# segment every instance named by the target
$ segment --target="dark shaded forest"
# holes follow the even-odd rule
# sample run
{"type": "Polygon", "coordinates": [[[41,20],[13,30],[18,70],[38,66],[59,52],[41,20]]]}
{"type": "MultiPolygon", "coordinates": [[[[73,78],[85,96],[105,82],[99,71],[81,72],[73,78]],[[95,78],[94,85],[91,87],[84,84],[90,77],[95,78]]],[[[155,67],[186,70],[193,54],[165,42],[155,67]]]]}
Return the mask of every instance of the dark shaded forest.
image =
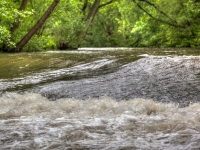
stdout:
{"type": "Polygon", "coordinates": [[[84,0],[47,0],[43,1],[35,0],[0,0],[0,51],[7,52],[22,52],[41,51],[57,49],[75,49],[79,47],[200,47],[200,0],[173,0],[169,1],[163,0],[84,0]]]}

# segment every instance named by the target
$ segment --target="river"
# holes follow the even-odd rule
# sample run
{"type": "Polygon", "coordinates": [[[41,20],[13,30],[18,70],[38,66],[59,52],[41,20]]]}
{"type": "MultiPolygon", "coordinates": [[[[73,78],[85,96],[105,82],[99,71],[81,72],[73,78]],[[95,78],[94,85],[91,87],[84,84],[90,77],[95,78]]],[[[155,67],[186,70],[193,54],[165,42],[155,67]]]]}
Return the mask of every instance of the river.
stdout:
{"type": "Polygon", "coordinates": [[[47,150],[58,149],[62,150],[67,149],[112,149],[168,150],[175,149],[196,150],[200,149],[200,55],[200,49],[179,48],[175,49],[171,48],[83,48],[75,51],[52,51],[37,53],[0,54],[0,148],[3,150],[11,149],[15,150],[28,149],[43,149],[47,150]]]}

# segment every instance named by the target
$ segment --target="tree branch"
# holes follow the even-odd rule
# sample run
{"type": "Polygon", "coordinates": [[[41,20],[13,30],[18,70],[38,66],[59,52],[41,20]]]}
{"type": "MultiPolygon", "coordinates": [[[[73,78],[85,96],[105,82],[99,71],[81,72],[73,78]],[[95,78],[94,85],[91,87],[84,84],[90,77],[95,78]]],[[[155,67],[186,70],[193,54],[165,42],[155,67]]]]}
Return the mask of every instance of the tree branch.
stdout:
{"type": "Polygon", "coordinates": [[[82,9],[83,14],[85,15],[85,12],[88,5],[88,0],[84,0],[84,3],[82,9]]]}
{"type": "Polygon", "coordinates": [[[156,5],[152,3],[147,0],[144,0],[145,2],[152,6],[162,14],[169,19],[176,23],[177,23],[176,20],[175,20],[170,17],[156,6],[156,5]]]}
{"type": "Polygon", "coordinates": [[[102,4],[98,7],[101,8],[110,4],[113,3],[113,0],[112,0],[104,4],[102,4]]]}
{"type": "MultiPolygon", "coordinates": [[[[179,28],[179,27],[184,28],[183,26],[178,25],[168,22],[164,20],[159,19],[155,17],[147,11],[140,5],[134,0],[132,1],[143,11],[149,16],[155,20],[156,20],[162,23],[167,24],[174,27],[179,28]]],[[[143,0],[143,1],[144,1],[145,0],[143,0]]]]}

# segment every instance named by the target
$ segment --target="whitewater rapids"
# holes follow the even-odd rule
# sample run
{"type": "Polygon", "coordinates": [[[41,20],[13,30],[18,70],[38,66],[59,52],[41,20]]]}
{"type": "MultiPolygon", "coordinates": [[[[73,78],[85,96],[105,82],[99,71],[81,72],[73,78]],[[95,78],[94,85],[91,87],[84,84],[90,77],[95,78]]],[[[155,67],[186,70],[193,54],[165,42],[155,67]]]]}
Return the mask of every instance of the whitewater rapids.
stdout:
{"type": "Polygon", "coordinates": [[[196,149],[196,150],[200,148],[200,103],[195,103],[183,108],[179,108],[177,105],[170,103],[169,104],[154,102],[153,100],[137,99],[119,102],[115,100],[105,97],[98,99],[79,100],[63,98],[56,101],[50,101],[45,97],[41,96],[40,94],[28,93],[22,95],[14,93],[5,93],[0,99],[0,146],[2,150],[7,149],[19,150],[20,149],[39,149],[50,150],[54,149],[58,150],[69,149],[130,149],[151,150],[153,149],[160,150],[182,149],[180,150],[196,149]]]}

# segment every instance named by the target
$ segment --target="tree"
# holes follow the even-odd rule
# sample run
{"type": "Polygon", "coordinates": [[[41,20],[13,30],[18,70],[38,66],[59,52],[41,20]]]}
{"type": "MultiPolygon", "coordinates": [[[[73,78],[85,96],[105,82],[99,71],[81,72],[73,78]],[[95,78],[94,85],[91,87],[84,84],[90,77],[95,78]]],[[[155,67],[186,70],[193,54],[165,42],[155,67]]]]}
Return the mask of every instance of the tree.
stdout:
{"type": "Polygon", "coordinates": [[[199,22],[200,16],[200,5],[199,0],[181,0],[183,1],[171,0],[169,4],[166,0],[92,0],[72,0],[68,1],[64,0],[48,0],[44,1],[34,0],[29,1],[27,0],[0,0],[0,51],[8,51],[12,50],[16,52],[21,51],[35,51],[60,48],[67,49],[88,46],[97,47],[116,46],[121,46],[142,47],[146,46],[165,47],[180,47],[191,46],[193,47],[200,46],[200,26],[199,22]],[[53,9],[55,13],[51,14],[53,9]]]}
{"type": "Polygon", "coordinates": [[[18,3],[10,0],[1,0],[0,3],[0,50],[4,50],[7,47],[14,47],[15,45],[15,43],[11,40],[12,34],[11,36],[10,30],[11,26],[10,25],[14,22],[16,17],[19,15],[24,15],[18,9],[18,3]]]}
{"type": "MultiPolygon", "coordinates": [[[[19,27],[20,23],[20,16],[18,16],[17,20],[13,23],[11,28],[10,31],[12,35],[14,31],[19,27]]],[[[21,5],[19,9],[19,11],[22,11],[26,9],[28,2],[28,0],[23,0],[21,3],[21,5]]]]}
{"type": "Polygon", "coordinates": [[[24,47],[24,46],[32,37],[38,30],[38,29],[42,27],[42,26],[45,22],[46,20],[51,14],[59,2],[61,0],[54,0],[50,7],[48,9],[44,14],[32,28],[24,37],[17,45],[15,49],[17,51],[18,51],[24,47]]]}
{"type": "Polygon", "coordinates": [[[93,4],[91,9],[90,10],[87,16],[87,22],[89,23],[87,23],[85,32],[83,34],[82,38],[85,39],[85,37],[89,29],[89,28],[91,25],[98,10],[100,5],[100,0],[95,0],[93,4]]]}

